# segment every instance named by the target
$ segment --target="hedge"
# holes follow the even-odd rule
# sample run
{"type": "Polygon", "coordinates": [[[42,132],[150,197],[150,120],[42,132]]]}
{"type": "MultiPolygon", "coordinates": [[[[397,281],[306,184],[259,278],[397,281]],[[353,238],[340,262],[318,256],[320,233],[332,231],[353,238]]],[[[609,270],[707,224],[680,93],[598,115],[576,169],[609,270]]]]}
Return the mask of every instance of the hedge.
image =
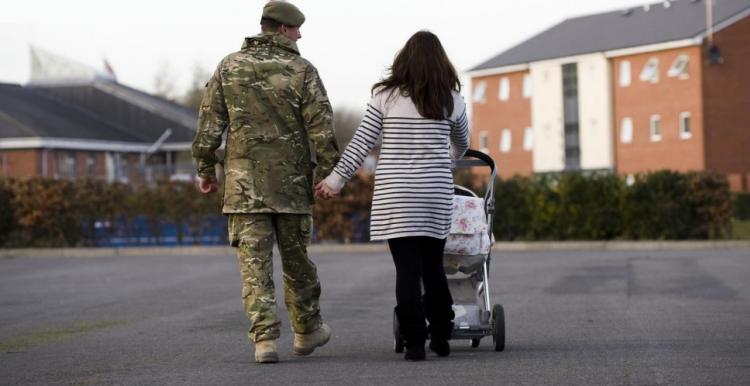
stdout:
{"type": "MultiPolygon", "coordinates": [[[[493,227],[497,240],[713,239],[729,237],[734,209],[739,219],[750,219],[750,194],[731,195],[725,177],[710,173],[681,173],[662,171],[637,176],[631,185],[612,173],[567,173],[497,179],[495,186],[496,208],[493,227]]],[[[111,225],[104,228],[108,235],[133,233],[135,227],[147,224],[147,236],[162,244],[164,224],[171,224],[176,231],[177,243],[198,242],[206,229],[207,219],[220,223],[221,194],[203,195],[190,182],[163,182],[151,187],[135,187],[92,180],[69,181],[34,178],[21,180],[0,179],[0,245],[7,247],[30,246],[70,246],[97,245],[97,237],[101,237],[103,223],[111,225]]],[[[373,184],[372,177],[354,177],[337,199],[317,202],[314,209],[316,241],[352,242],[368,240],[369,213],[373,184]]],[[[466,185],[471,183],[471,178],[460,176],[456,181],[466,185]]],[[[481,195],[485,186],[477,186],[474,190],[481,195]]]]}
{"type": "Polygon", "coordinates": [[[662,171],[649,174],[638,175],[630,187],[618,176],[608,173],[586,175],[581,173],[552,174],[530,177],[516,177],[496,182],[496,213],[494,223],[495,237],[500,240],[597,240],[620,239],[702,239],[727,237],[731,230],[732,206],[729,185],[724,177],[710,173],[679,173],[668,171],[662,171]]]}
{"type": "Polygon", "coordinates": [[[177,231],[177,243],[181,243],[185,233],[196,236],[202,232],[203,219],[207,216],[217,216],[220,212],[220,195],[200,195],[193,183],[164,181],[153,187],[135,187],[118,183],[112,184],[96,180],[60,180],[33,178],[17,180],[12,179],[0,180],[0,246],[13,247],[36,246],[40,247],[97,245],[97,238],[102,236],[98,229],[104,229],[107,237],[116,234],[128,234],[136,220],[145,219],[150,225],[150,235],[158,245],[162,223],[172,223],[177,231]],[[107,228],[101,224],[111,224],[107,228]]]}
{"type": "Polygon", "coordinates": [[[750,220],[750,193],[737,193],[734,198],[734,203],[735,217],[739,220],[750,220]]]}

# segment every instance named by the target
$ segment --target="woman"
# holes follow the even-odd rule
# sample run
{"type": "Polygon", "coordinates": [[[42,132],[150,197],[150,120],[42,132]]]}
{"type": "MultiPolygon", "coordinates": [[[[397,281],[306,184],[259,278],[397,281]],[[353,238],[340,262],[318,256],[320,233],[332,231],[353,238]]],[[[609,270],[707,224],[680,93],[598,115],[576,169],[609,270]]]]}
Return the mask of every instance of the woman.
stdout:
{"type": "Polygon", "coordinates": [[[425,317],[429,321],[430,349],[442,357],[450,354],[449,341],[453,326],[452,300],[443,267],[443,250],[450,227],[453,190],[451,159],[461,158],[468,147],[469,134],[465,103],[460,95],[459,79],[437,36],[427,31],[420,31],[413,35],[395,58],[388,77],[373,86],[373,95],[362,122],[332,173],[316,186],[316,195],[325,199],[337,195],[346,181],[352,177],[382,134],[383,140],[376,172],[371,214],[371,240],[387,240],[396,268],[396,314],[405,343],[407,360],[423,360],[425,356],[424,346],[428,329],[425,324],[425,317]]]}

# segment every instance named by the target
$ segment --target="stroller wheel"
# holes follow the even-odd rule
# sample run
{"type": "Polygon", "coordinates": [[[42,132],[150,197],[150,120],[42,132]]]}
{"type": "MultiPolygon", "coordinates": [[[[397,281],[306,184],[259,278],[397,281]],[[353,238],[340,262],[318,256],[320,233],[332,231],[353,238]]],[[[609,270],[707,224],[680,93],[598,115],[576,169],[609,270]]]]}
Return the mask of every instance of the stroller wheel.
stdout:
{"type": "Polygon", "coordinates": [[[492,336],[495,347],[495,351],[504,351],[505,345],[505,325],[504,310],[502,305],[496,304],[493,307],[491,323],[492,327],[493,334],[492,336]]]}
{"type": "Polygon", "coordinates": [[[480,344],[480,339],[478,338],[473,338],[475,339],[471,339],[471,347],[474,348],[478,347],[480,344]]]}
{"type": "Polygon", "coordinates": [[[393,323],[394,345],[394,353],[403,353],[405,348],[404,343],[401,337],[398,320],[394,309],[393,318],[393,323]]]}

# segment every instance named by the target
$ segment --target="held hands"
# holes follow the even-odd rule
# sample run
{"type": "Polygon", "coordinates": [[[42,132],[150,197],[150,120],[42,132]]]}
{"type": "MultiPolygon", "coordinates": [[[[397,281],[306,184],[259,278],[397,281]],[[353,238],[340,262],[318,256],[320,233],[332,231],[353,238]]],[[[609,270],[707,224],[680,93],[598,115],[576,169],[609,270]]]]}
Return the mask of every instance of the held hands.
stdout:
{"type": "Polygon", "coordinates": [[[218,184],[216,179],[214,178],[205,179],[199,177],[199,189],[201,193],[206,194],[214,192],[218,190],[218,184]]]}
{"type": "Polygon", "coordinates": [[[328,185],[324,179],[316,185],[314,193],[316,198],[330,199],[339,195],[340,194],[340,190],[337,191],[328,185]]]}

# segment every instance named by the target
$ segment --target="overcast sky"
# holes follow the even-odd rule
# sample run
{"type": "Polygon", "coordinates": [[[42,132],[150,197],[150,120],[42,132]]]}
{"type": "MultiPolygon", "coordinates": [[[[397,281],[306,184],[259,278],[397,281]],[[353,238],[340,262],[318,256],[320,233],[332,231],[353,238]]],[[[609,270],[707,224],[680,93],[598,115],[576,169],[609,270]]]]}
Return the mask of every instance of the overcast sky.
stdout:
{"type": "MultiPolygon", "coordinates": [[[[159,1],[133,0],[128,1],[86,0],[6,0],[0,15],[0,82],[25,83],[30,74],[29,44],[101,69],[104,57],[113,67],[120,82],[147,91],[154,91],[154,79],[159,68],[166,66],[172,70],[179,92],[187,88],[196,64],[211,72],[223,56],[239,49],[244,37],[256,34],[264,0],[159,1]]],[[[476,65],[567,18],[646,4],[632,0],[383,0],[371,1],[349,0],[298,0],[293,2],[305,13],[307,20],[301,29],[302,38],[298,43],[301,53],[318,68],[335,107],[361,108],[368,99],[370,86],[381,78],[397,53],[411,34],[423,28],[438,34],[458,71],[463,72],[476,65]]]]}

